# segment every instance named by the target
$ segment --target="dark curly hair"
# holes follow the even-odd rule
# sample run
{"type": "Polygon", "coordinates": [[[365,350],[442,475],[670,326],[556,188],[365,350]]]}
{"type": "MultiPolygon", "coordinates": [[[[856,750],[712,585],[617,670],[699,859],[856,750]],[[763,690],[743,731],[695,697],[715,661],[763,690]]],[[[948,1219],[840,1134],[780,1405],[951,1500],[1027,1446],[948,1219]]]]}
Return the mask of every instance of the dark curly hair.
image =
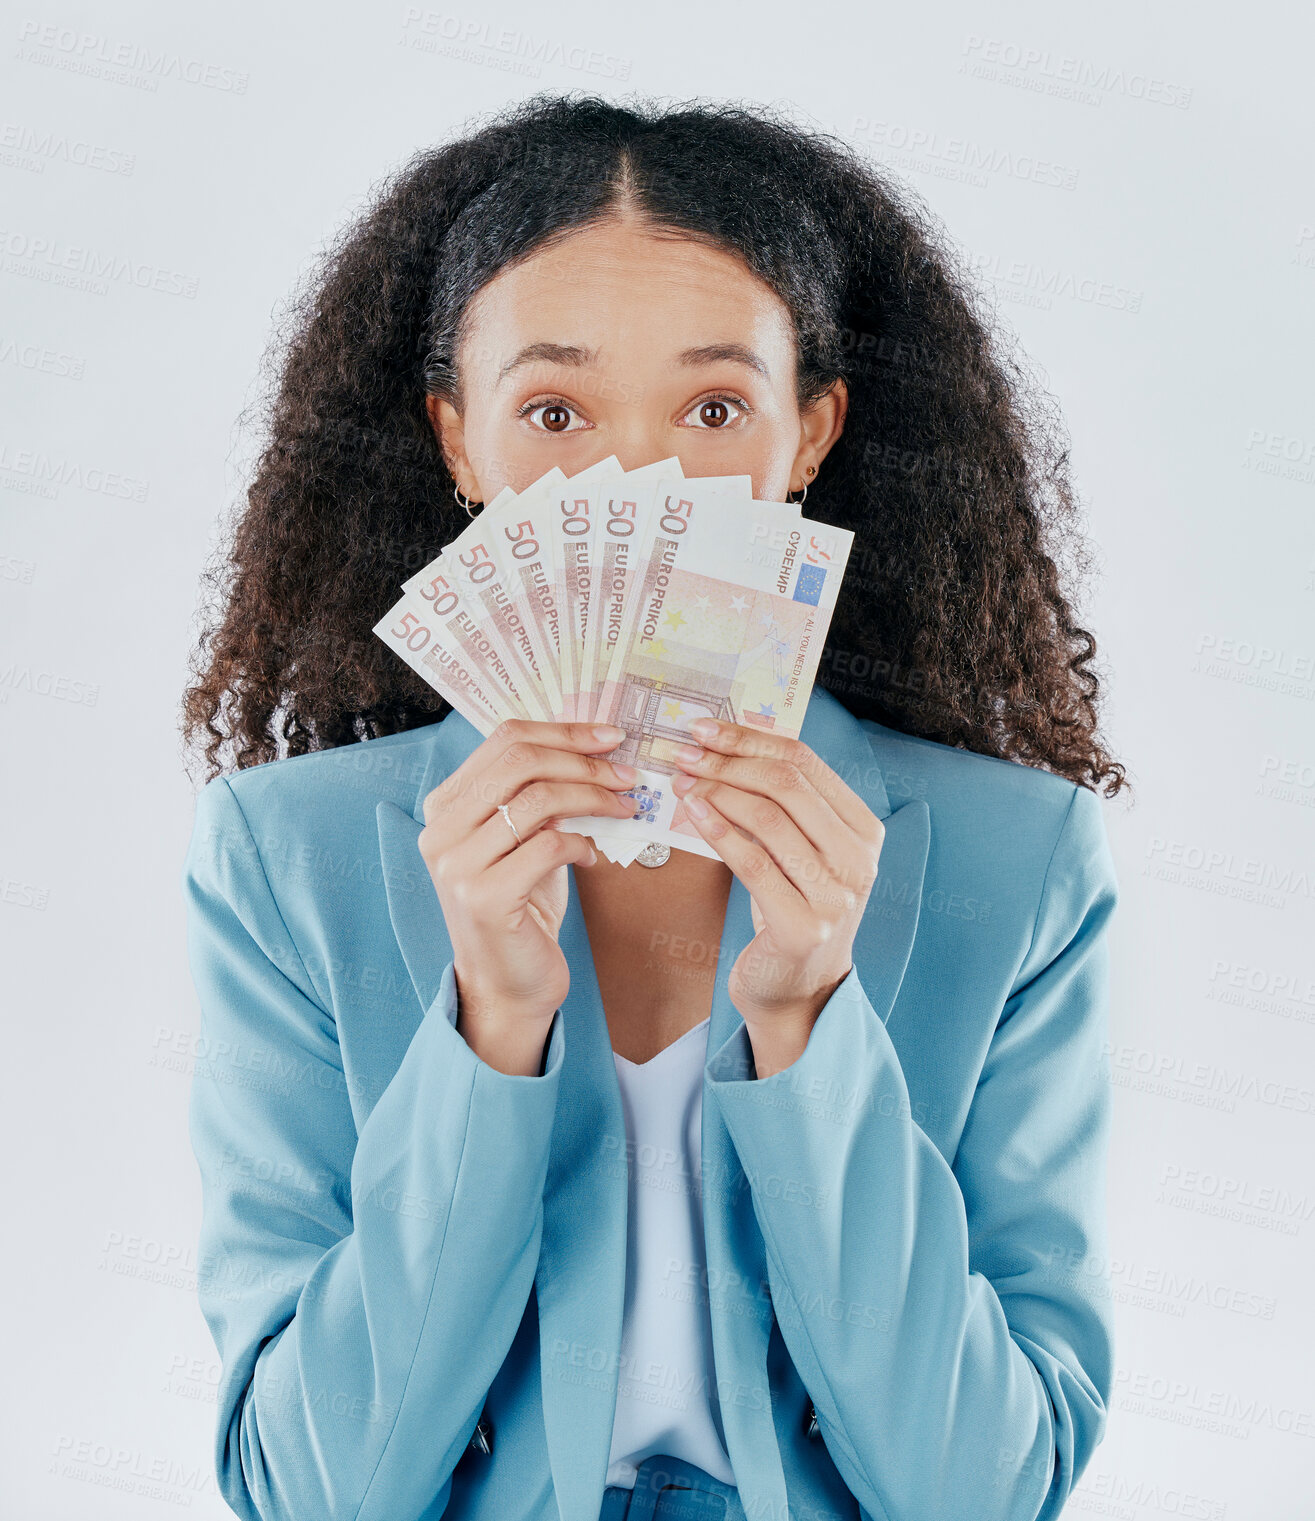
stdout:
{"type": "Polygon", "coordinates": [[[907,190],[834,137],[801,128],[770,109],[699,101],[670,106],[542,94],[511,106],[459,141],[419,152],[385,181],[366,213],[342,234],[287,311],[284,337],[269,350],[275,380],[248,500],[203,582],[211,595],[182,708],[185,746],[201,738],[210,773],[337,746],[434,722],[449,706],[371,632],[408,577],[466,524],[425,406],[426,393],[461,399],[455,360],[470,299],[508,264],[629,204],[654,225],[734,252],[779,295],[794,316],[801,406],[842,377],[850,395],[845,427],[807,496],[808,515],[853,529],[857,539],[817,678],[855,714],[917,736],[1050,770],[1111,796],[1129,784],[1098,738],[1096,640],[1077,621],[1063,584],[1085,569],[1062,425],[1048,396],[1031,385],[983,316],[983,299],[938,240],[930,214],[907,190]]]}

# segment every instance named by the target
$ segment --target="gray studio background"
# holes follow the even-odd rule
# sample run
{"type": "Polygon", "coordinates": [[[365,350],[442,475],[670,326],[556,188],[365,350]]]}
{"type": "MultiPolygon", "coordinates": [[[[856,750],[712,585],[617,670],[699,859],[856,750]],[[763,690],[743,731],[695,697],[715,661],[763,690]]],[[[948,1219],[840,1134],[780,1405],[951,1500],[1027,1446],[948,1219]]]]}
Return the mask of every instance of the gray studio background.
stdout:
{"type": "Polygon", "coordinates": [[[186,962],[179,872],[193,817],[177,727],[200,570],[256,442],[238,431],[277,306],[384,172],[477,114],[543,88],[772,101],[859,144],[905,177],[943,221],[1065,411],[1099,577],[1081,612],[1101,644],[1110,741],[1129,767],[1139,800],[1105,805],[1123,891],[1113,935],[1111,1223],[1119,1366],[1108,1434],[1068,1512],[1144,1520],[1293,1521],[1308,1516],[1315,1447],[1312,1329],[1315,941],[1315,420],[1311,406],[1315,249],[1309,20],[1292,8],[974,6],[634,7],[499,0],[488,6],[231,5],[206,11],[153,4],[11,6],[0,26],[0,762],[3,766],[0,933],[3,937],[6,1373],[0,1422],[0,1513],[27,1521],[228,1515],[209,1472],[217,1360],[193,1293],[200,1189],[185,1130],[196,1003],[186,962]]]}

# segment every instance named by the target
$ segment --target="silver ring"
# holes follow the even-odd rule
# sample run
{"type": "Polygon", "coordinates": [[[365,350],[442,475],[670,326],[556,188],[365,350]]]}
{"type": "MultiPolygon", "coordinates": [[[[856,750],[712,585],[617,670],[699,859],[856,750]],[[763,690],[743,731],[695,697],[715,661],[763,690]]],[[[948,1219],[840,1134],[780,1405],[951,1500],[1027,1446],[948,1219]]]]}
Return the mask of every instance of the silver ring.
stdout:
{"type": "Polygon", "coordinates": [[[506,804],[500,804],[498,809],[511,831],[518,845],[524,843],[510,815],[509,809],[506,804]]]}

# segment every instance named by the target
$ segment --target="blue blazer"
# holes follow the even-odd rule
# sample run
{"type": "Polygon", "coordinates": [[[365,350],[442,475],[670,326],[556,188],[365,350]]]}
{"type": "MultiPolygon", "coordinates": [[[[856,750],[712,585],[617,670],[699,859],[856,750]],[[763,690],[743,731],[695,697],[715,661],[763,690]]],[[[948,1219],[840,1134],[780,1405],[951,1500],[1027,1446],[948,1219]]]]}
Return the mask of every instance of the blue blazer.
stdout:
{"type": "MultiPolygon", "coordinates": [[[[575,891],[560,936],[573,976],[539,1076],[504,1075],[477,1058],[454,1027],[450,940],[418,843],[424,797],[480,743],[479,732],[456,713],[422,729],[246,769],[202,788],[183,877],[201,1030],[189,1125],[204,1188],[198,1296],[222,1362],[214,1456],[219,1487],[238,1516],[283,1521],[597,1521],[609,1456],[622,1325],[627,1198],[623,1117],[608,1032],[575,891]]],[[[1103,1434],[1113,1369],[1105,1230],[1107,925],[1118,894],[1097,795],[1053,774],[908,736],[855,717],[820,687],[812,697],[802,735],[886,823],[879,875],[854,948],[854,969],[822,1010],[803,1053],[790,1067],[758,1081],[746,1030],[726,993],[727,974],[752,934],[748,894],[733,883],[717,965],[703,1092],[703,1208],[719,1421],[748,1516],[922,1521],[1029,1521],[1057,1516],[1103,1434]]]]}

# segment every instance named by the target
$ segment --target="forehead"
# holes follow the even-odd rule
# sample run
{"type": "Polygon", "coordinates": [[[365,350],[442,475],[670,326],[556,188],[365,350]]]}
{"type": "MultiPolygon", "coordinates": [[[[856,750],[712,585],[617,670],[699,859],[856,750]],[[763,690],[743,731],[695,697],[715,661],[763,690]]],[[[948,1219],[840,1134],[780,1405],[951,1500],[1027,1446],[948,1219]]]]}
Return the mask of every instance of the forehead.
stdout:
{"type": "Polygon", "coordinates": [[[603,353],[637,343],[667,352],[710,341],[741,341],[777,358],[793,348],[793,323],[786,303],[732,251],[668,233],[660,234],[636,224],[611,220],[560,237],[502,271],[478,293],[466,318],[467,341],[494,357],[529,341],[546,340],[590,346],[603,353]]]}

